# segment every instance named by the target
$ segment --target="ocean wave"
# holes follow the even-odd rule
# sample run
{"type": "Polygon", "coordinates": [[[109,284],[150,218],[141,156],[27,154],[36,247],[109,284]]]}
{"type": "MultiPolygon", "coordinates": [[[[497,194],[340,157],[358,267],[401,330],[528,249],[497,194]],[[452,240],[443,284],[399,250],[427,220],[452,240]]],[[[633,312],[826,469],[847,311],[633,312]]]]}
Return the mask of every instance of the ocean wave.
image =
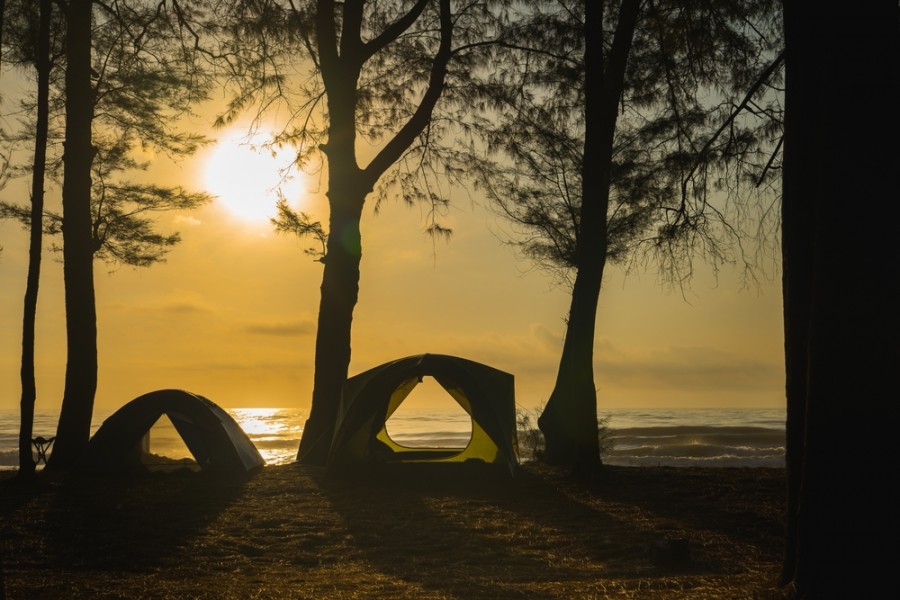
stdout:
{"type": "MultiPolygon", "coordinates": [[[[745,466],[784,467],[785,430],[779,423],[779,411],[737,410],[709,411],[624,411],[613,413],[607,439],[613,446],[603,459],[606,464],[638,466],[745,466]]],[[[284,464],[295,461],[305,416],[303,411],[290,409],[235,409],[229,411],[243,427],[268,464],[284,464]]],[[[471,437],[471,420],[457,414],[421,413],[389,422],[389,433],[397,443],[412,447],[464,447],[471,437]]],[[[18,414],[11,411],[0,414],[0,469],[12,469],[18,465],[17,444],[18,414]]],[[[184,443],[171,425],[163,423],[166,427],[154,428],[150,447],[158,454],[173,457],[185,454],[184,443]]],[[[36,421],[35,432],[54,431],[57,414],[45,410],[36,421]]],[[[106,416],[102,411],[95,414],[94,430],[106,416]]],[[[526,439],[524,432],[519,431],[520,443],[526,439]]]]}
{"type": "Polygon", "coordinates": [[[0,468],[7,468],[18,467],[18,450],[10,450],[4,449],[0,451],[0,468]]]}
{"type": "Polygon", "coordinates": [[[743,457],[766,456],[779,454],[784,455],[784,447],[723,446],[712,444],[689,444],[687,445],[659,445],[632,447],[625,449],[614,448],[608,454],[612,456],[655,457],[668,456],[674,456],[688,458],[703,458],[724,456],[731,457],[743,457]]]}
{"type": "Polygon", "coordinates": [[[602,459],[605,464],[616,466],[634,466],[638,467],[651,466],[686,467],[718,467],[723,468],[742,467],[785,468],[785,458],[783,454],[774,454],[772,455],[760,455],[751,457],[726,455],[702,457],[670,456],[666,455],[652,456],[607,456],[602,459]]]}

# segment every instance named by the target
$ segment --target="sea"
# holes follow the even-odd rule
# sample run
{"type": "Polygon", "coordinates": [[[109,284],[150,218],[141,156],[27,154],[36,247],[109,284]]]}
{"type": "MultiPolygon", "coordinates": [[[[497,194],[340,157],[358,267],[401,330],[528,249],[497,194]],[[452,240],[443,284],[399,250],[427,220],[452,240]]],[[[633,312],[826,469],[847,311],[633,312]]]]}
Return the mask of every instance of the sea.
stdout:
{"type": "MultiPolygon", "coordinates": [[[[785,461],[785,409],[625,409],[602,410],[599,416],[604,426],[607,449],[602,462],[612,465],[635,466],[659,466],[758,467],[783,468],[785,461]]],[[[285,408],[237,408],[227,410],[246,433],[269,465],[285,464],[294,461],[307,414],[304,410],[285,408]]],[[[465,447],[471,435],[471,421],[464,412],[416,410],[396,414],[387,422],[388,433],[399,444],[414,447],[465,447]]],[[[150,431],[150,452],[176,459],[191,457],[168,418],[162,417],[150,431]]],[[[18,463],[17,454],[19,415],[15,410],[0,410],[0,470],[15,469],[18,463]]],[[[58,411],[38,410],[35,417],[34,436],[50,437],[55,434],[58,411]]],[[[112,411],[95,411],[91,433],[99,427],[112,411]]],[[[527,444],[519,443],[520,461],[530,460],[527,444]]],[[[521,412],[519,426],[528,426],[527,412],[521,412]]],[[[526,439],[526,431],[519,430],[519,441],[526,439]]],[[[530,424],[536,413],[531,412],[530,424]]]]}

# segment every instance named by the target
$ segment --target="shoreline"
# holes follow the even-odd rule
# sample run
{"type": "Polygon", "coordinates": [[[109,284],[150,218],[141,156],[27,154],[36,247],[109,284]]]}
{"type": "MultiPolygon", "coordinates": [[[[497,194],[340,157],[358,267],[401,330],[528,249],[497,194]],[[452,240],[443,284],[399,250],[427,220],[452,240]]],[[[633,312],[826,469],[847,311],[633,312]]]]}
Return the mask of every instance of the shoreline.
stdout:
{"type": "Polygon", "coordinates": [[[22,486],[0,473],[1,565],[7,598],[95,597],[100,598],[531,598],[787,598],[777,585],[783,541],[784,469],[704,467],[605,467],[596,480],[584,482],[540,463],[526,463],[512,480],[465,470],[415,469],[344,479],[324,478],[314,470],[297,465],[267,466],[244,482],[197,474],[158,474],[133,478],[73,478],[65,482],[22,486]]]}

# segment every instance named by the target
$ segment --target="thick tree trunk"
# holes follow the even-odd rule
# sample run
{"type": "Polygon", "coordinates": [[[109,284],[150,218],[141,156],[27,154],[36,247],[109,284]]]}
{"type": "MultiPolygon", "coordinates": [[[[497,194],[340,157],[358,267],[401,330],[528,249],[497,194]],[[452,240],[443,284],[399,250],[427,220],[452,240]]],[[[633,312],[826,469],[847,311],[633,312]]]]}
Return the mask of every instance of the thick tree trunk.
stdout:
{"type": "Polygon", "coordinates": [[[564,345],[554,389],[538,421],[545,440],[545,460],[553,463],[570,465],[579,473],[589,474],[597,469],[600,465],[597,413],[597,400],[593,369],[593,348],[598,299],[602,279],[603,263],[598,260],[598,269],[590,270],[582,268],[578,270],[572,292],[571,304],[564,345]]]}
{"type": "Polygon", "coordinates": [[[32,177],[29,261],[24,302],[22,349],[22,361],[20,373],[22,391],[20,403],[19,464],[19,477],[28,479],[34,476],[36,466],[33,458],[32,443],[36,390],[34,366],[35,362],[35,324],[41,266],[45,168],[48,131],[50,55],[50,30],[51,0],[41,0],[37,55],[37,107],[34,156],[32,177]]]}
{"type": "Polygon", "coordinates": [[[878,209],[882,199],[896,198],[897,147],[900,64],[900,37],[896,2],[817,7],[813,15],[788,2],[785,7],[787,50],[787,100],[784,228],[786,273],[785,300],[789,422],[789,525],[785,571],[800,598],[880,597],[886,588],[884,576],[893,569],[896,542],[898,485],[894,458],[898,407],[890,393],[895,387],[898,288],[893,274],[899,259],[892,220],[883,218],[878,209]]]}
{"type": "Polygon", "coordinates": [[[97,383],[97,338],[93,267],[94,248],[91,212],[91,167],[95,151],[92,144],[93,92],[91,82],[91,24],[92,2],[88,0],[70,0],[66,10],[66,126],[64,160],[63,206],[63,247],[67,346],[67,360],[64,395],[54,448],[48,467],[60,469],[71,468],[78,460],[88,444],[94,399],[97,383]]]}
{"type": "Polygon", "coordinates": [[[608,58],[604,61],[602,26],[603,3],[587,2],[585,7],[585,137],[582,170],[582,193],[576,274],[563,352],[554,389],[538,422],[545,439],[545,459],[551,462],[569,464],[580,474],[590,474],[600,466],[597,414],[597,398],[593,375],[593,350],[597,307],[607,255],[608,241],[607,225],[613,146],[619,103],[624,87],[625,70],[640,5],[639,0],[623,0],[608,58]]]}
{"type": "MultiPolygon", "coordinates": [[[[786,99],[785,128],[790,134],[784,149],[784,164],[788,165],[783,175],[782,224],[783,306],[786,376],[786,463],[788,478],[788,500],[786,524],[787,533],[782,583],[792,580],[795,567],[797,519],[800,479],[804,457],[804,446],[806,421],[807,365],[809,330],[809,309],[811,304],[813,221],[809,213],[809,206],[804,206],[804,183],[816,177],[817,165],[812,161],[804,161],[800,141],[815,135],[815,120],[800,110],[794,110],[795,103],[802,107],[801,99],[806,96],[805,83],[801,75],[790,70],[787,76],[791,91],[786,99]]],[[[793,40],[788,39],[788,54],[794,45],[793,40]]],[[[789,10],[786,5],[784,14],[787,19],[789,10]]]]}
{"type": "Polygon", "coordinates": [[[329,190],[328,194],[331,209],[327,249],[324,267],[317,330],[313,397],[310,416],[305,425],[298,453],[298,461],[308,464],[323,465],[326,461],[332,438],[343,386],[347,378],[351,354],[351,328],[353,313],[358,297],[361,250],[360,219],[367,190],[355,188],[353,184],[361,179],[353,166],[341,168],[335,161],[330,161],[329,190]]]}

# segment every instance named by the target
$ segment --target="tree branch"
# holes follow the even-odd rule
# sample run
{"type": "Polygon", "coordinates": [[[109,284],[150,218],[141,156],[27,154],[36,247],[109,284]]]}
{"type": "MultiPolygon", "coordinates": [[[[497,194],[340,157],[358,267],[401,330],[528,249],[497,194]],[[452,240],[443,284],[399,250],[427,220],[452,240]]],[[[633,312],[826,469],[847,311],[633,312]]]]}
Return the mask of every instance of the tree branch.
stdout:
{"type": "Polygon", "coordinates": [[[417,20],[430,0],[420,0],[412,8],[409,12],[386,28],[382,33],[363,45],[363,53],[362,62],[376,54],[393,41],[395,40],[417,20]]]}
{"type": "Polygon", "coordinates": [[[452,54],[451,46],[453,25],[451,15],[450,0],[440,0],[440,23],[441,41],[433,63],[428,86],[416,111],[404,125],[362,172],[368,179],[368,184],[372,186],[385,171],[400,158],[429,122],[433,109],[442,93],[448,64],[452,54]]]}

